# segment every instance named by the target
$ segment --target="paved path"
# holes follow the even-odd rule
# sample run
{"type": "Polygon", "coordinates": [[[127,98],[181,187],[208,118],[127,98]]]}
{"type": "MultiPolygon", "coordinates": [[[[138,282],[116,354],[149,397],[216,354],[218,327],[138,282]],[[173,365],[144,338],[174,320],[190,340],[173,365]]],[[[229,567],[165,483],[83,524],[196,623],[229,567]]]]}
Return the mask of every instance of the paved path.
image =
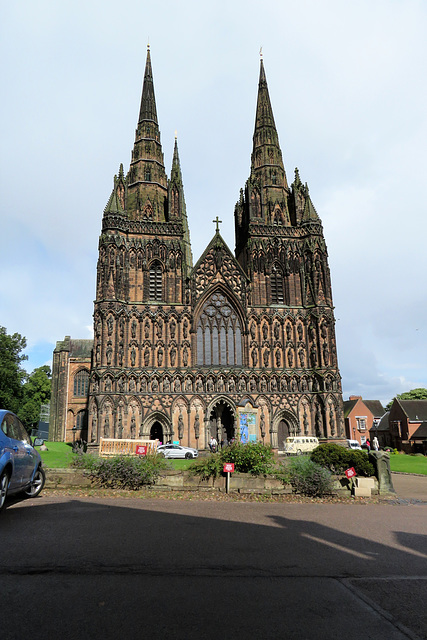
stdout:
{"type": "Polygon", "coordinates": [[[219,502],[55,497],[46,492],[37,499],[13,503],[0,515],[0,579],[2,587],[1,640],[29,638],[33,640],[150,639],[266,639],[287,638],[365,640],[397,640],[426,637],[427,624],[426,601],[427,552],[426,537],[427,506],[420,504],[308,504],[219,502]]]}
{"type": "Polygon", "coordinates": [[[392,473],[392,481],[397,494],[399,498],[417,500],[423,501],[427,503],[427,475],[416,475],[396,473],[392,473]]]}

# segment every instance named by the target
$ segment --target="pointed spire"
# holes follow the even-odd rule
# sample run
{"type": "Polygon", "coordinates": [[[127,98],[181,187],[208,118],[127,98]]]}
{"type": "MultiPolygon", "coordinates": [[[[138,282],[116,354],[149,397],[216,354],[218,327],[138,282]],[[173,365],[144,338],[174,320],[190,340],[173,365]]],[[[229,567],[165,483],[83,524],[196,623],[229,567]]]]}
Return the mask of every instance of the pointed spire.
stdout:
{"type": "Polygon", "coordinates": [[[147,49],[147,55],[146,62],[140,110],[138,123],[144,120],[151,120],[158,124],[157,117],[154,87],[151,63],[150,49],[148,44],[147,49]]]}
{"type": "Polygon", "coordinates": [[[176,184],[182,186],[182,176],[179,157],[177,139],[177,135],[175,132],[175,140],[173,156],[171,172],[171,183],[172,181],[176,184]]]}
{"type": "Polygon", "coordinates": [[[175,139],[173,156],[171,172],[171,176],[168,187],[169,215],[169,219],[177,218],[182,220],[184,235],[184,251],[185,263],[187,267],[192,268],[193,262],[189,229],[185,202],[182,175],[178,150],[177,135],[175,131],[175,139]]]}

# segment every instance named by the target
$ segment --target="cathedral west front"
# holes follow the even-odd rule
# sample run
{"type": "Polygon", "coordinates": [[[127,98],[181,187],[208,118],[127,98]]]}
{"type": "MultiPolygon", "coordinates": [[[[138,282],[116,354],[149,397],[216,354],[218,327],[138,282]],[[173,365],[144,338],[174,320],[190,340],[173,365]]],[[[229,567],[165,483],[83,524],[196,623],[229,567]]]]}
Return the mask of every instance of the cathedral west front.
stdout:
{"type": "Polygon", "coordinates": [[[327,251],[321,222],[297,170],[292,185],[288,183],[269,96],[264,66],[261,59],[250,174],[235,207],[235,253],[230,250],[220,234],[220,220],[216,218],[213,237],[195,264],[193,258],[177,143],[176,139],[170,176],[166,175],[157,114],[150,53],[148,49],[138,122],[129,170],[126,175],[121,165],[103,215],[99,246],[94,311],[94,340],[90,341],[65,339],[54,350],[50,440],[71,440],[71,434],[96,445],[101,437],[170,440],[200,449],[207,448],[211,435],[219,441],[262,441],[280,449],[287,435],[315,435],[324,440],[344,439],[341,382],[338,366],[331,284],[327,251]]]}

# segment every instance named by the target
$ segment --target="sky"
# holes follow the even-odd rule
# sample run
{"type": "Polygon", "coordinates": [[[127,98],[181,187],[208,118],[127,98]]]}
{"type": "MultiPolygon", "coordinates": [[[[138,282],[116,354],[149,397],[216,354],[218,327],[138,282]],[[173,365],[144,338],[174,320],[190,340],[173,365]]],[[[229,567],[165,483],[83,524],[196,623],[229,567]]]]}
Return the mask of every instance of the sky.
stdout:
{"type": "Polygon", "coordinates": [[[345,399],[354,394],[386,403],[397,394],[418,387],[427,387],[427,301],[425,279],[427,268],[427,214],[424,190],[427,173],[427,3],[423,0],[241,0],[215,1],[191,0],[152,2],[141,0],[17,0],[3,5],[0,26],[0,68],[2,80],[0,161],[1,225],[0,287],[0,325],[27,338],[27,371],[51,362],[54,345],[65,336],[91,338],[98,242],[102,216],[121,162],[127,173],[137,123],[147,47],[150,43],[157,109],[166,168],[169,175],[176,130],[195,262],[216,232],[212,220],[219,215],[223,239],[234,250],[234,206],[249,175],[261,47],[273,111],[289,183],[297,166],[323,224],[329,256],[335,309],[338,357],[345,399]]]}

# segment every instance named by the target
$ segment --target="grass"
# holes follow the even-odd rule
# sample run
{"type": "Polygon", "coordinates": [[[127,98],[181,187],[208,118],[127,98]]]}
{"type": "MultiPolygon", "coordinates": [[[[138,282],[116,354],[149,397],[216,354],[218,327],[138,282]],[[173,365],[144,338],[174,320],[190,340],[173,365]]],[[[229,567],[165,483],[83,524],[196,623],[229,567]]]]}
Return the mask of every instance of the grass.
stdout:
{"type": "MultiPolygon", "coordinates": [[[[44,467],[53,469],[62,468],[68,468],[75,456],[72,452],[72,448],[71,445],[63,442],[44,442],[48,449],[48,451],[40,451],[39,447],[36,448],[40,453],[44,467]]],[[[169,467],[178,470],[187,470],[194,460],[179,459],[167,460],[169,467]]]]}
{"type": "Polygon", "coordinates": [[[53,469],[60,468],[68,468],[73,457],[72,448],[69,444],[62,442],[44,442],[48,449],[48,451],[40,451],[40,447],[37,447],[42,459],[44,467],[53,469]]]}
{"type": "Polygon", "coordinates": [[[390,454],[390,465],[391,471],[411,473],[418,474],[427,475],[427,457],[423,456],[414,456],[403,454],[390,454]]]}

